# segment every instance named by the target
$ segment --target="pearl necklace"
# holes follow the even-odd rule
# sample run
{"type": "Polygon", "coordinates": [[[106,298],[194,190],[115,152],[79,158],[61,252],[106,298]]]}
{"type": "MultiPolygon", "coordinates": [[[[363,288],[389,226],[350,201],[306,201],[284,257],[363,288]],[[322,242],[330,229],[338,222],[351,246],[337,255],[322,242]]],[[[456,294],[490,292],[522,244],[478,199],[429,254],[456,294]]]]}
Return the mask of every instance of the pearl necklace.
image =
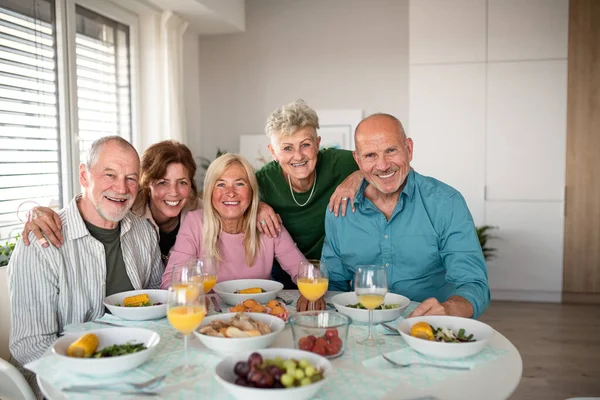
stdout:
{"type": "Polygon", "coordinates": [[[308,198],[306,202],[302,204],[299,203],[295,198],[292,187],[291,178],[288,174],[288,181],[290,189],[291,194],[294,201],[298,206],[302,207],[306,206],[311,199],[313,195],[315,189],[317,178],[317,174],[315,169],[315,179],[313,183],[312,189],[308,198]]]}

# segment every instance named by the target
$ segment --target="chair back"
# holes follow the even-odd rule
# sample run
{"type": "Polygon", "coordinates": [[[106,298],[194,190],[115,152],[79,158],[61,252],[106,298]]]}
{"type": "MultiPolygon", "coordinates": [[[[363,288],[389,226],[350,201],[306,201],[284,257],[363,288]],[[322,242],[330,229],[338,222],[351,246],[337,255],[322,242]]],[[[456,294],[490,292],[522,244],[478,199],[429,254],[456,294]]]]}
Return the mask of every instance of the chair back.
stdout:
{"type": "Polygon", "coordinates": [[[25,379],[22,375],[13,365],[1,358],[0,359],[0,399],[7,400],[36,400],[36,397],[25,379]]]}
{"type": "Polygon", "coordinates": [[[8,267],[0,267],[0,358],[8,360],[10,355],[9,350],[10,319],[10,302],[8,288],[8,280],[7,273],[8,267]]]}

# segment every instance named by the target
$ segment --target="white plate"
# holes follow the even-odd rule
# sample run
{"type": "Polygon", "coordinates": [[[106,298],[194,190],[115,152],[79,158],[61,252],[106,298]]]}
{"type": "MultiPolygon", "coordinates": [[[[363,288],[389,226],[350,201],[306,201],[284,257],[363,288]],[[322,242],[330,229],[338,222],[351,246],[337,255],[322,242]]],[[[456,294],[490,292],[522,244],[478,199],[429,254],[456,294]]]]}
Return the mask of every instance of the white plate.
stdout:
{"type": "Polygon", "coordinates": [[[332,365],[326,358],[310,352],[292,349],[275,348],[257,351],[264,358],[272,359],[278,356],[284,360],[291,359],[306,359],[316,368],[324,369],[324,379],[310,385],[283,389],[263,389],[239,386],[235,384],[236,376],[234,373],[234,366],[239,361],[246,361],[251,352],[238,353],[222,360],[216,367],[216,379],[227,391],[231,395],[235,398],[241,400],[303,400],[311,398],[315,395],[327,380],[333,369],[332,365]]]}
{"type": "MultiPolygon", "coordinates": [[[[368,310],[358,309],[347,307],[345,305],[358,303],[358,299],[355,292],[347,292],[333,296],[330,300],[339,312],[352,318],[353,322],[368,323],[369,321],[369,315],[368,310]]],[[[387,310],[374,310],[373,315],[373,323],[376,324],[393,321],[400,317],[402,312],[410,304],[410,300],[407,297],[388,292],[385,297],[384,304],[400,304],[399,308],[387,310]]]]}
{"type": "Polygon", "coordinates": [[[110,311],[114,315],[125,320],[148,320],[159,319],[166,316],[166,306],[168,295],[168,290],[150,290],[137,290],[118,293],[109,296],[104,299],[104,304],[110,311]],[[126,297],[134,296],[140,294],[148,294],[151,303],[161,302],[161,305],[141,307],[123,307],[123,302],[126,297]],[[116,306],[116,304],[120,304],[122,306],[116,306]]]}
{"type": "MultiPolygon", "coordinates": [[[[202,334],[195,330],[194,333],[200,341],[208,348],[221,355],[227,355],[245,351],[257,350],[266,348],[270,346],[278,335],[282,332],[285,327],[285,323],[281,318],[267,314],[257,313],[244,313],[255,320],[260,321],[271,327],[272,333],[255,337],[243,338],[226,338],[210,336],[202,334]]],[[[238,313],[226,313],[206,317],[198,329],[208,325],[211,321],[218,320],[229,320],[238,313]]]]}
{"type": "Polygon", "coordinates": [[[216,283],[213,289],[225,303],[233,306],[247,299],[253,299],[260,303],[265,303],[276,298],[278,292],[282,290],[284,286],[279,282],[270,280],[256,279],[239,279],[216,283]],[[251,288],[259,287],[265,290],[267,292],[254,294],[235,294],[235,291],[251,288]]]}
{"type": "Polygon", "coordinates": [[[146,361],[153,356],[160,341],[160,335],[151,330],[141,328],[115,327],[89,331],[85,333],[93,333],[98,337],[99,343],[97,350],[101,350],[106,347],[117,344],[134,343],[144,343],[147,349],[134,353],[115,357],[99,358],[78,358],[66,356],[69,345],[81,337],[84,333],[73,334],[68,334],[58,339],[52,346],[52,353],[60,361],[60,367],[71,372],[76,373],[91,374],[100,376],[115,375],[134,369],[146,361]]]}
{"type": "Polygon", "coordinates": [[[458,359],[472,356],[483,350],[494,335],[495,331],[488,325],[474,319],[449,316],[422,316],[401,320],[398,324],[398,329],[407,344],[416,351],[425,355],[441,359],[458,359]],[[425,322],[436,328],[441,327],[451,329],[456,336],[461,328],[465,330],[466,335],[474,334],[475,342],[459,343],[451,343],[431,341],[414,337],[410,335],[410,331],[413,325],[421,321],[425,322]]]}

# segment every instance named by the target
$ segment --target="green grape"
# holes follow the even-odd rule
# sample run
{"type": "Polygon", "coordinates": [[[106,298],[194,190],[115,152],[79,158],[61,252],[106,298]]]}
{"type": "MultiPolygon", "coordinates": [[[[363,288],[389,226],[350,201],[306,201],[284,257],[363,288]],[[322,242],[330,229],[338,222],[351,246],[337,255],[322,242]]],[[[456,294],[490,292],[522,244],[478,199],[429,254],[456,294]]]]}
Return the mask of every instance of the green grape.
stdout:
{"type": "Polygon", "coordinates": [[[285,368],[286,372],[291,375],[294,376],[297,369],[295,364],[288,364],[285,368]]]}
{"type": "Polygon", "coordinates": [[[305,374],[303,370],[301,369],[296,369],[295,372],[295,378],[299,380],[301,380],[305,378],[305,374]]]}
{"type": "Polygon", "coordinates": [[[320,373],[315,373],[311,378],[313,382],[316,382],[322,380],[323,378],[322,374],[319,372],[320,373]]]}
{"type": "Polygon", "coordinates": [[[296,364],[293,360],[289,359],[282,362],[282,364],[284,369],[293,368],[295,369],[296,368],[296,364]]]}
{"type": "Polygon", "coordinates": [[[306,377],[311,377],[316,373],[316,369],[311,365],[308,365],[304,370],[306,377]]]}
{"type": "Polygon", "coordinates": [[[298,363],[300,367],[305,368],[310,365],[310,362],[306,359],[300,359],[298,363]]]}
{"type": "Polygon", "coordinates": [[[294,382],[295,380],[293,375],[287,374],[285,374],[281,376],[280,380],[281,384],[285,387],[290,387],[294,386],[294,382]]]}
{"type": "Polygon", "coordinates": [[[310,378],[305,378],[301,380],[300,385],[302,386],[306,386],[312,384],[312,382],[310,378]]]}

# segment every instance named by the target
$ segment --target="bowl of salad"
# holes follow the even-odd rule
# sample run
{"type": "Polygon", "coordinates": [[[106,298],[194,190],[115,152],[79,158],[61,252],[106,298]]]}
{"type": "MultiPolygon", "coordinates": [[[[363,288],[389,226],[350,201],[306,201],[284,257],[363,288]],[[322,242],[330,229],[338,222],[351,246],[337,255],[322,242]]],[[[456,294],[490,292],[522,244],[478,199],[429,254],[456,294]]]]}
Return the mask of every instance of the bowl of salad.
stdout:
{"type": "Polygon", "coordinates": [[[450,316],[422,316],[400,320],[398,324],[398,330],[408,345],[421,354],[441,359],[458,359],[472,356],[483,350],[492,338],[495,331],[489,325],[471,318],[465,318],[450,316]]]}
{"type": "MultiPolygon", "coordinates": [[[[339,312],[351,318],[353,322],[367,324],[369,320],[368,310],[359,303],[355,292],[347,292],[333,296],[330,301],[339,312]]],[[[373,315],[373,323],[376,324],[393,321],[400,317],[403,310],[410,304],[410,300],[404,296],[388,292],[385,297],[384,302],[381,306],[375,309],[373,315]]]]}
{"type": "Polygon", "coordinates": [[[150,320],[162,318],[166,316],[166,305],[168,294],[168,290],[137,290],[118,293],[109,296],[104,299],[104,304],[109,311],[114,315],[125,320],[150,320]]]}
{"type": "Polygon", "coordinates": [[[60,368],[73,373],[86,374],[101,376],[116,375],[132,370],[148,360],[153,356],[160,341],[160,335],[152,330],[140,328],[120,327],[116,328],[108,328],[76,333],[69,333],[57,340],[52,347],[52,353],[60,361],[60,368]]]}

